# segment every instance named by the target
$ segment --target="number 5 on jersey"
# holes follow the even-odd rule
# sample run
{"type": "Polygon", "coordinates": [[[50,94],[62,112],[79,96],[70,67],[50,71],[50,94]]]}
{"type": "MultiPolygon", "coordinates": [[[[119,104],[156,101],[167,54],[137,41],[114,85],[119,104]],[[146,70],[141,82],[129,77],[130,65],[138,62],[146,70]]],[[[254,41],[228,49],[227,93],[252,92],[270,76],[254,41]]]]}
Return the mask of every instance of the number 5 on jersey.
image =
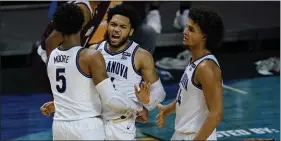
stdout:
{"type": "Polygon", "coordinates": [[[66,89],[66,79],[64,75],[65,73],[65,68],[57,68],[56,71],[56,80],[57,82],[61,82],[61,85],[56,85],[56,88],[59,93],[64,93],[66,89]]]}

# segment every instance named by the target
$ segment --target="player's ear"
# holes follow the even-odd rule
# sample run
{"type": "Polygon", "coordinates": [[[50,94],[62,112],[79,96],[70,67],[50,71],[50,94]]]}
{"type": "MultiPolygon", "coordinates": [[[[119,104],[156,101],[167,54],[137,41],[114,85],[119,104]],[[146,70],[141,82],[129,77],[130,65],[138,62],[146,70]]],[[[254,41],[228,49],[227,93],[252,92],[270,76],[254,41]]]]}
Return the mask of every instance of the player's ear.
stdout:
{"type": "Polygon", "coordinates": [[[202,34],[202,40],[205,41],[207,40],[208,36],[206,34],[202,34]]]}
{"type": "Polygon", "coordinates": [[[134,29],[132,27],[129,34],[129,36],[132,36],[134,31],[134,29]]]}

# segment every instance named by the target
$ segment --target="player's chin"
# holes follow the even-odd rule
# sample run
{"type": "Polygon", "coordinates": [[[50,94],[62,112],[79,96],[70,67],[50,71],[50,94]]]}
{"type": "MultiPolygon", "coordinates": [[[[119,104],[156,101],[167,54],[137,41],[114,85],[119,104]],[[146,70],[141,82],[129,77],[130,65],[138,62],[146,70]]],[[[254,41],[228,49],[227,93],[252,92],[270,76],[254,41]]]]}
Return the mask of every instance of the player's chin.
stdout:
{"type": "Polygon", "coordinates": [[[183,42],[184,47],[185,46],[189,46],[190,45],[186,42],[183,42]]]}
{"type": "Polygon", "coordinates": [[[120,42],[115,42],[111,41],[110,45],[112,46],[110,47],[118,47],[120,44],[120,42]]]}

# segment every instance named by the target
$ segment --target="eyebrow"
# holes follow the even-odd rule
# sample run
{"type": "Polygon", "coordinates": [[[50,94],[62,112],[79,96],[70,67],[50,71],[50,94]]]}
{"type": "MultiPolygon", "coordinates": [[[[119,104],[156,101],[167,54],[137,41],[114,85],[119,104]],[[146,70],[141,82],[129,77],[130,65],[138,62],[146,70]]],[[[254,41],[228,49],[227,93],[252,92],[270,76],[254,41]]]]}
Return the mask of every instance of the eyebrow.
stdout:
{"type": "Polygon", "coordinates": [[[194,30],[195,30],[194,27],[191,26],[187,24],[186,26],[191,29],[194,30]]]}
{"type": "MultiPolygon", "coordinates": [[[[119,25],[123,27],[127,27],[127,25],[125,24],[119,24],[119,25]]],[[[109,22],[115,24],[117,24],[119,23],[117,23],[113,21],[109,22]]]]}

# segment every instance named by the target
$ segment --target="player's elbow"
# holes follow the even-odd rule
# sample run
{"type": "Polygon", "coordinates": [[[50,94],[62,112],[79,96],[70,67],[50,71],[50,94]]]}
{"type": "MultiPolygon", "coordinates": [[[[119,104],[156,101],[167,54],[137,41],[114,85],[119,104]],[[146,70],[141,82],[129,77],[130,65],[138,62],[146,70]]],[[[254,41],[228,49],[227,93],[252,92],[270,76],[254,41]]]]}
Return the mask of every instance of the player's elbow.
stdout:
{"type": "Polygon", "coordinates": [[[212,111],[211,110],[210,115],[214,120],[214,123],[215,121],[218,125],[223,119],[223,110],[214,110],[216,111],[212,111]]]}
{"type": "Polygon", "coordinates": [[[214,117],[215,115],[216,122],[219,123],[223,120],[223,114],[222,110],[218,110],[220,111],[215,112],[214,117]]]}
{"type": "Polygon", "coordinates": [[[217,113],[217,116],[220,122],[221,121],[223,120],[223,114],[224,116],[223,111],[223,106],[220,106],[221,108],[220,107],[217,113]]]}
{"type": "Polygon", "coordinates": [[[218,122],[218,123],[222,121],[223,119],[223,112],[221,111],[216,114],[216,115],[218,122]]]}

